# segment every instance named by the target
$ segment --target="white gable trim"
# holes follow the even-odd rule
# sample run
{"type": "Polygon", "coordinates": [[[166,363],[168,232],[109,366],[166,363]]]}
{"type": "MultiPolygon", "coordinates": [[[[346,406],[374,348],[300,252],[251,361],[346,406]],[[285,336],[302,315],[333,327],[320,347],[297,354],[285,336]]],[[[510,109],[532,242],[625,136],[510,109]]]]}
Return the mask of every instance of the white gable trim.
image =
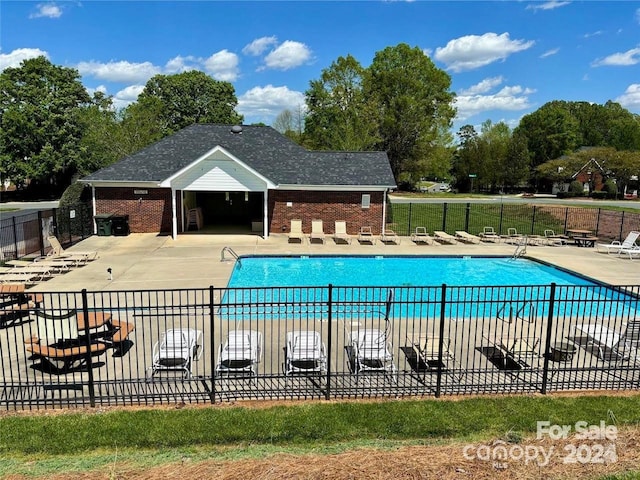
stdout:
{"type": "Polygon", "coordinates": [[[222,153],[224,157],[235,162],[252,175],[256,177],[266,184],[268,188],[275,188],[275,184],[265,177],[247,165],[222,147],[218,145],[203,155],[187,166],[177,172],[160,183],[160,187],[170,187],[174,186],[174,181],[198,166],[202,162],[208,159],[218,153],[222,153]]]}

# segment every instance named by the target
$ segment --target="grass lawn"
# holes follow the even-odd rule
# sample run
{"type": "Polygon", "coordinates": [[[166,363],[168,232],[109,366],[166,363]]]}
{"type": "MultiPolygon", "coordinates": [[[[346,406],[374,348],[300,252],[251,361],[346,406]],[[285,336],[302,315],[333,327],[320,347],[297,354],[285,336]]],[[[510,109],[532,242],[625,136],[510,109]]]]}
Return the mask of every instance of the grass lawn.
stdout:
{"type": "MultiPolygon", "coordinates": [[[[639,395],[604,396],[534,396],[465,398],[456,400],[426,400],[289,403],[266,407],[219,406],[175,409],[162,408],[73,411],[61,413],[46,412],[30,415],[5,413],[0,419],[0,477],[18,475],[46,477],[53,474],[87,472],[110,468],[115,461],[140,470],[189,460],[244,461],[278,455],[332,455],[364,448],[386,451],[411,446],[462,444],[466,442],[486,442],[501,438],[511,444],[528,444],[535,437],[537,421],[547,420],[553,425],[573,425],[580,420],[596,426],[602,421],[622,428],[640,426],[639,395]]],[[[605,478],[633,478],[640,470],[627,469],[613,473],[623,476],[605,478]]]]}

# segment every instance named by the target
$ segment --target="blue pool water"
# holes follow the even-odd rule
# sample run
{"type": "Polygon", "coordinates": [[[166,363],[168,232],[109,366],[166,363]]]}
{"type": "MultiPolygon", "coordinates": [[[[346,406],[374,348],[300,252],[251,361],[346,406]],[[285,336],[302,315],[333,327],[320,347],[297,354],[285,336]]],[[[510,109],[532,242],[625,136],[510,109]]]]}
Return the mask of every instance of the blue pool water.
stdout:
{"type": "Polygon", "coordinates": [[[438,286],[444,283],[453,286],[520,285],[547,285],[554,282],[560,285],[595,285],[588,280],[553,267],[529,260],[498,257],[456,257],[342,256],[277,257],[256,256],[252,257],[243,257],[237,262],[229,282],[228,287],[320,286],[331,284],[338,286],[438,286]]]}
{"type": "Polygon", "coordinates": [[[638,300],[622,291],[554,267],[525,259],[514,259],[502,257],[352,256],[301,256],[297,257],[251,256],[241,258],[236,264],[222,300],[220,314],[239,319],[249,314],[264,318],[300,318],[313,315],[340,317],[383,309],[389,290],[393,290],[393,304],[390,313],[396,317],[416,317],[439,318],[444,300],[445,314],[450,318],[463,319],[472,317],[505,315],[509,312],[523,318],[547,315],[551,304],[551,283],[557,286],[554,295],[554,315],[588,318],[616,315],[627,318],[637,316],[638,300]],[[442,284],[448,285],[443,292],[442,284]],[[330,294],[328,284],[333,286],[330,294]]]}

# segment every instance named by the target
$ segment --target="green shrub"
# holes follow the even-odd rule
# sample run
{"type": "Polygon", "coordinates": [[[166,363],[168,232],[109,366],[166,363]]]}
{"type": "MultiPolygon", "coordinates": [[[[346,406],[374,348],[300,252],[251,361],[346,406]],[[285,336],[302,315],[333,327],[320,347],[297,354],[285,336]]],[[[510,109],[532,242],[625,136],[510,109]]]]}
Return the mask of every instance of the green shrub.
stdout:
{"type": "Polygon", "coordinates": [[[609,198],[609,194],[605,191],[594,191],[591,193],[591,197],[594,199],[600,199],[600,200],[604,199],[609,198]]]}
{"type": "Polygon", "coordinates": [[[617,185],[615,181],[611,179],[610,179],[605,182],[603,186],[603,191],[607,194],[606,198],[614,199],[616,198],[618,193],[618,189],[617,185]]]}
{"type": "Polygon", "coordinates": [[[584,188],[582,183],[576,180],[575,180],[570,183],[569,188],[569,192],[573,194],[572,196],[583,196],[584,192],[584,188]]]}

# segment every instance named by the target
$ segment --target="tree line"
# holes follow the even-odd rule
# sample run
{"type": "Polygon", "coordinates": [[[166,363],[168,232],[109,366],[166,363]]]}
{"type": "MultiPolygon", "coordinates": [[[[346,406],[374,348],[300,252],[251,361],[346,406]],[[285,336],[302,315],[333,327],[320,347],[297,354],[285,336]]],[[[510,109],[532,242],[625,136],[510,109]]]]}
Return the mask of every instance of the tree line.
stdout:
{"type": "MultiPolygon", "coordinates": [[[[340,57],[313,80],[305,94],[305,105],[279,113],[272,126],[306,148],[322,150],[386,151],[397,183],[402,189],[414,189],[422,178],[449,179],[459,191],[481,190],[494,191],[530,187],[545,190],[550,182],[565,180],[587,155],[596,156],[609,175],[624,183],[640,174],[640,118],[613,102],[600,105],[583,102],[552,101],[523,117],[514,130],[504,123],[483,122],[479,132],[471,125],[462,126],[454,138],[451,128],[456,111],[450,76],[436,66],[421,49],[401,44],[378,51],[368,67],[363,67],[353,56],[340,57]],[[591,147],[589,155],[581,147],[591,147]]],[[[236,110],[238,103],[233,85],[196,70],[173,75],[156,75],[149,80],[136,101],[122,109],[114,108],[113,99],[98,91],[90,96],[75,69],[54,65],[43,57],[25,60],[18,67],[5,69],[0,75],[0,178],[16,185],[61,192],[75,178],[111,164],[193,123],[241,124],[244,118],[236,110]]]]}

